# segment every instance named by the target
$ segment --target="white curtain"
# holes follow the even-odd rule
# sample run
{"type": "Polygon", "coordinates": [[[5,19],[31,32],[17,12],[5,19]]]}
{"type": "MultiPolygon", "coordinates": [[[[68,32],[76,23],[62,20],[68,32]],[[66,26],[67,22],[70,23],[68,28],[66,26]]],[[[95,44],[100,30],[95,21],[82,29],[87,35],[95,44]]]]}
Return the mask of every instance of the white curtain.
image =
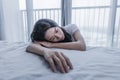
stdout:
{"type": "Polygon", "coordinates": [[[64,26],[71,23],[71,14],[72,4],[72,0],[62,0],[61,3],[61,13],[62,11],[61,18],[61,25],[64,26]]]}
{"type": "Polygon", "coordinates": [[[0,0],[0,40],[3,40],[4,38],[4,33],[2,32],[3,30],[3,21],[2,16],[3,18],[3,14],[2,10],[3,12],[2,7],[2,0],[0,0]]]}
{"type": "Polygon", "coordinates": [[[23,41],[23,37],[21,24],[20,19],[19,5],[19,1],[17,0],[0,0],[0,9],[1,7],[0,11],[2,16],[1,15],[1,19],[0,24],[1,22],[0,30],[3,30],[0,32],[1,34],[1,38],[2,36],[3,40],[10,42],[14,42],[23,41]]]}
{"type": "MultiPolygon", "coordinates": [[[[34,19],[32,18],[34,17],[33,12],[33,0],[25,0],[26,2],[26,10],[23,10],[23,15],[21,15],[21,11],[19,7],[19,0],[0,0],[0,40],[4,40],[10,42],[21,42],[30,41],[27,39],[30,39],[30,34],[32,30],[34,24],[33,23],[34,19]],[[27,38],[25,38],[26,36],[27,34],[27,38]],[[24,15],[24,17],[22,16],[24,15]]],[[[107,24],[109,28],[108,29],[107,39],[108,41],[104,44],[109,44],[105,46],[107,47],[120,47],[120,3],[118,5],[117,1],[119,1],[120,2],[120,0],[111,0],[111,3],[109,9],[108,9],[110,14],[108,14],[109,16],[109,22],[107,24]]],[[[61,22],[63,26],[68,24],[72,22],[70,21],[73,20],[72,13],[71,15],[72,9],[72,0],[61,0],[61,17],[58,17],[59,18],[61,19],[61,22]]],[[[91,43],[92,45],[96,46],[100,44],[101,43],[91,43]]],[[[52,12],[50,16],[47,17],[50,17],[52,15],[56,15],[53,13],[52,12]]],[[[76,22],[82,23],[78,20],[78,22],[76,19],[76,22]]],[[[38,14],[34,14],[36,15],[34,16],[38,16],[38,14]]],[[[87,41],[91,41],[89,38],[87,41]]],[[[39,14],[41,17],[42,15],[39,14]]],[[[91,17],[90,15],[87,16],[91,17]]],[[[85,25],[84,23],[83,27],[85,25]]],[[[88,46],[89,44],[89,43],[87,44],[88,46]]],[[[82,33],[82,28],[81,31],[82,33]]],[[[92,36],[87,36],[90,37],[92,36]]],[[[58,12],[60,12],[59,10],[58,12]]],[[[57,20],[57,16],[56,19],[57,20]]],[[[77,18],[76,16],[75,18],[77,18]]],[[[85,29],[84,27],[83,29],[85,29]]],[[[92,30],[91,28],[90,30],[92,30]]],[[[106,32],[107,34],[107,31],[106,32]]]]}
{"type": "Polygon", "coordinates": [[[30,41],[30,35],[32,31],[34,25],[33,22],[33,0],[26,0],[26,5],[27,17],[27,22],[28,34],[28,41],[30,41]]]}
{"type": "Polygon", "coordinates": [[[114,33],[115,29],[115,24],[116,18],[117,4],[117,0],[111,0],[110,12],[109,17],[108,31],[108,35],[107,33],[108,38],[107,41],[108,39],[107,43],[108,41],[108,46],[113,46],[114,44],[114,35],[115,31],[114,33]]]}

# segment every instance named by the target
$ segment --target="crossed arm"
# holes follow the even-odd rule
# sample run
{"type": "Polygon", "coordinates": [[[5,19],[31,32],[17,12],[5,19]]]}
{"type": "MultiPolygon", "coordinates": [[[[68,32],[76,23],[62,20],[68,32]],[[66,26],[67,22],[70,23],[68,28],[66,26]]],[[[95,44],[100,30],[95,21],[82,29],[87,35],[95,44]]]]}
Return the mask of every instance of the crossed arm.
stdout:
{"type": "Polygon", "coordinates": [[[61,48],[65,49],[76,50],[85,51],[86,49],[86,45],[84,40],[82,36],[83,35],[81,35],[79,30],[77,30],[73,35],[73,37],[75,41],[73,42],[60,43],[56,43],[44,42],[35,42],[42,45],[45,47],[52,48],[61,48]]]}
{"type": "Polygon", "coordinates": [[[80,30],[76,31],[73,35],[73,36],[75,40],[75,42],[59,43],[55,43],[43,42],[39,42],[31,43],[26,49],[27,52],[29,52],[41,55],[46,59],[46,62],[47,60],[53,72],[56,72],[57,67],[56,67],[58,64],[59,70],[60,72],[65,73],[69,72],[69,70],[73,69],[72,63],[71,62],[68,57],[61,52],[56,51],[52,50],[51,50],[47,48],[46,47],[51,47],[62,48],[67,49],[82,50],[82,51],[86,50],[86,46],[83,38],[79,31],[80,30]],[[57,65],[54,64],[56,63],[57,65]],[[43,46],[41,46],[42,44],[43,46]],[[44,45],[45,47],[43,47],[44,45]]]}

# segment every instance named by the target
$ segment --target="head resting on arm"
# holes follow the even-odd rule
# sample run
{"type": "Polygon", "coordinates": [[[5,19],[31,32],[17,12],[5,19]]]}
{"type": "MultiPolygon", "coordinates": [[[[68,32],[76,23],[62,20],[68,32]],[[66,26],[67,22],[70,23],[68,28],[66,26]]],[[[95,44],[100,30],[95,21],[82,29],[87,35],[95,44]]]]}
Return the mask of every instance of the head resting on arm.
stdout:
{"type": "Polygon", "coordinates": [[[67,33],[66,30],[65,30],[61,27],[54,21],[50,19],[41,19],[37,21],[34,26],[33,30],[31,34],[31,38],[32,42],[37,41],[42,41],[57,42],[71,42],[72,41],[71,38],[70,34],[67,33]]]}

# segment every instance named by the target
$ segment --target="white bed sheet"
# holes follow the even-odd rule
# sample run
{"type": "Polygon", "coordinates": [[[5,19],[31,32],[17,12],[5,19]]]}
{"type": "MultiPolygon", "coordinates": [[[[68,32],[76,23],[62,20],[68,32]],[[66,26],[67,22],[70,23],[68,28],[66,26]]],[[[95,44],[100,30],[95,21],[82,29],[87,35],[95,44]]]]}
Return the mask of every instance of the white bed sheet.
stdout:
{"type": "Polygon", "coordinates": [[[57,49],[55,50],[61,51],[70,58],[71,61],[73,65],[74,69],[70,71],[71,72],[64,74],[59,73],[61,72],[54,73],[50,70],[49,66],[45,61],[43,57],[33,54],[25,52],[25,49],[28,44],[22,43],[14,43],[0,42],[0,80],[120,80],[120,49],[114,48],[109,48],[95,47],[91,47],[87,48],[87,51],[66,50],[62,49],[57,49]]]}

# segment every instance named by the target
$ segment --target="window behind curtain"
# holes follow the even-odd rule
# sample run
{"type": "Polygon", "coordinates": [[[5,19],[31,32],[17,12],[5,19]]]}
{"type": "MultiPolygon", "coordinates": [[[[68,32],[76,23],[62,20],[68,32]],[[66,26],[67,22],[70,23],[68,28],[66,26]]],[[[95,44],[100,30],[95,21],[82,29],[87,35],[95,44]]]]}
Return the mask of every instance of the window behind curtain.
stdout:
{"type": "Polygon", "coordinates": [[[19,0],[19,6],[20,10],[26,10],[26,0],[19,0]]]}
{"type": "MultiPolygon", "coordinates": [[[[110,8],[110,1],[112,0],[72,0],[72,23],[77,24],[80,30],[83,35],[87,44],[87,45],[92,46],[107,46],[107,40],[108,34],[107,34],[109,26],[108,27],[110,8]]],[[[61,25],[61,0],[33,0],[33,22],[35,23],[38,19],[45,18],[49,18],[54,20],[61,25]]],[[[114,46],[120,47],[120,0],[118,0],[118,4],[116,16],[115,30],[114,39],[114,46]]],[[[25,35],[24,39],[27,40],[28,38],[26,37],[28,33],[27,28],[27,22],[26,5],[26,0],[19,0],[20,4],[21,20],[22,24],[24,28],[24,35],[25,35]]]]}
{"type": "Polygon", "coordinates": [[[72,23],[73,23],[77,24],[80,30],[84,37],[87,44],[87,45],[92,46],[107,46],[107,31],[109,27],[108,28],[109,16],[110,7],[109,9],[110,4],[110,0],[72,0],[72,23]]]}
{"type": "Polygon", "coordinates": [[[120,0],[118,0],[118,4],[120,7],[120,0]]]}
{"type": "Polygon", "coordinates": [[[61,23],[61,0],[33,0],[33,11],[34,9],[33,13],[34,17],[33,15],[34,20],[34,24],[38,19],[44,18],[48,18],[54,20],[60,25],[61,23]]]}
{"type": "Polygon", "coordinates": [[[19,6],[20,14],[21,24],[22,26],[20,27],[23,27],[23,35],[24,33],[23,37],[25,42],[28,41],[28,33],[27,22],[27,18],[26,5],[26,0],[19,0],[19,6]]]}
{"type": "Polygon", "coordinates": [[[84,7],[97,6],[109,6],[110,4],[110,0],[72,0],[72,7],[84,7]]]}
{"type": "MultiPolygon", "coordinates": [[[[49,0],[51,1],[47,0],[33,0],[33,12],[32,10],[33,14],[32,19],[33,17],[32,22],[33,20],[33,26],[35,23],[38,19],[47,18],[54,20],[60,25],[61,25],[61,0],[49,0]]],[[[28,24],[27,16],[26,7],[27,9],[26,4],[26,0],[19,0],[19,4],[21,17],[22,27],[25,29],[23,30],[24,36],[24,40],[25,42],[29,40],[30,36],[28,36],[29,32],[29,29],[27,29],[31,26],[28,27],[27,22],[28,24]]],[[[30,15],[29,17],[31,17],[30,15]]]]}

